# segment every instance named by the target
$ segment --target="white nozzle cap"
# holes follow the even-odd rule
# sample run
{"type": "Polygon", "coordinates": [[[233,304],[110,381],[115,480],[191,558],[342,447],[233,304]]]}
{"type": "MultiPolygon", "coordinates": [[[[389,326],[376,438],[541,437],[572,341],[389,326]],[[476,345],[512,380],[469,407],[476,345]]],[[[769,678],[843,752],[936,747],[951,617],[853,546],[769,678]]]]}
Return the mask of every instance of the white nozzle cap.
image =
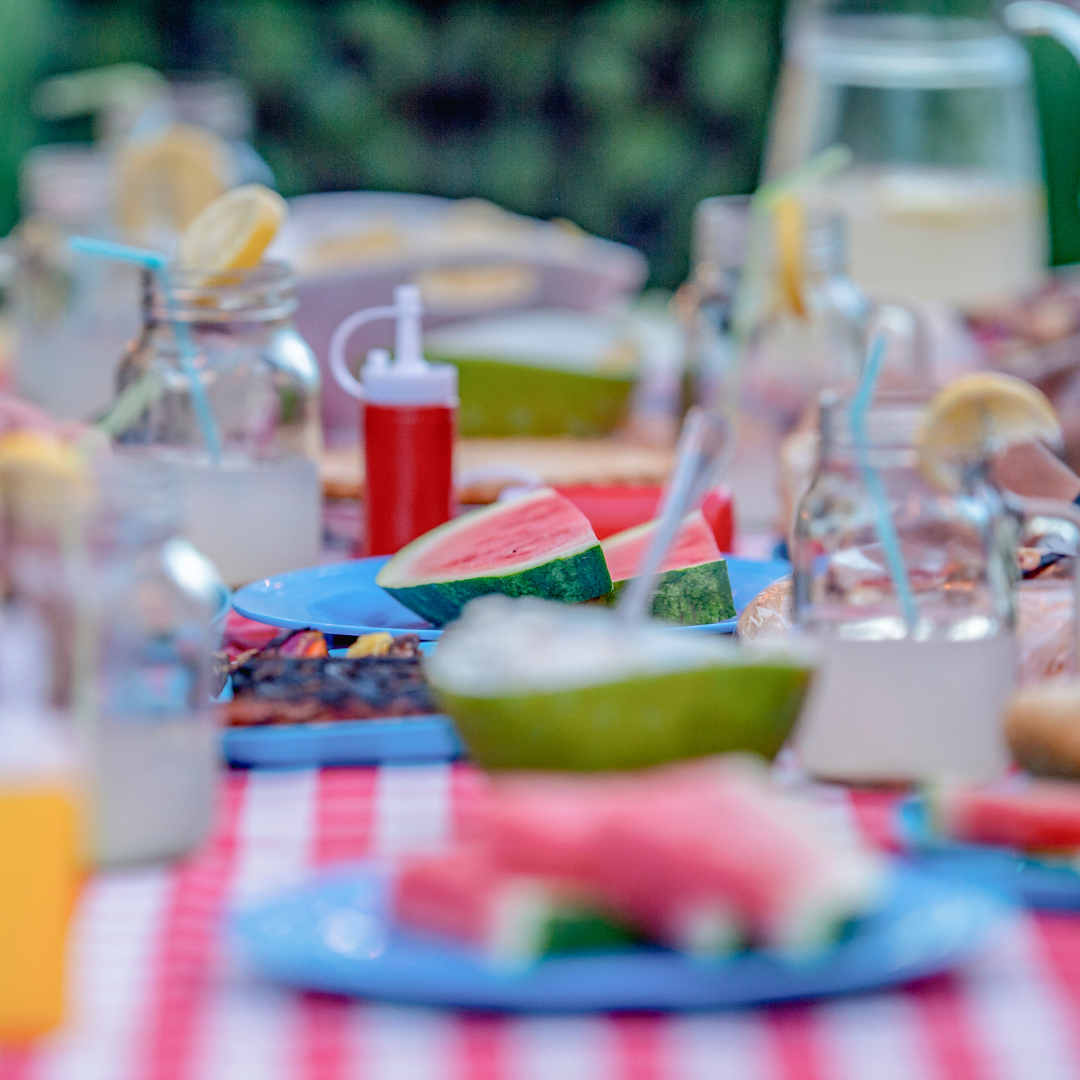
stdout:
{"type": "Polygon", "coordinates": [[[374,404],[389,405],[442,405],[452,407],[457,405],[457,368],[447,364],[430,364],[423,359],[421,321],[423,309],[420,287],[413,285],[401,285],[394,289],[394,305],[355,312],[337,328],[330,342],[330,365],[336,380],[351,395],[374,404]],[[345,361],[345,346],[348,339],[358,327],[368,322],[385,318],[396,318],[395,358],[392,363],[385,349],[370,349],[359,380],[353,377],[345,361]]]}

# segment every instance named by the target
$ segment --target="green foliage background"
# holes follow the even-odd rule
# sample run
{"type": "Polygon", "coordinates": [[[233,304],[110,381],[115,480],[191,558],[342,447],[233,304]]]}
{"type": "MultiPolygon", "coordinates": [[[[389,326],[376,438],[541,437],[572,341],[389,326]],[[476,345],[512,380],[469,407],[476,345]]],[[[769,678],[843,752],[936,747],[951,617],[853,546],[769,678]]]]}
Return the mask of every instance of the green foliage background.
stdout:
{"type": "MultiPolygon", "coordinates": [[[[686,273],[692,207],[705,196],[751,190],[755,186],[778,59],[783,0],[194,0],[0,0],[0,235],[17,217],[16,175],[19,158],[35,142],[90,138],[90,124],[36,125],[29,112],[30,90],[43,75],[133,60],[167,71],[200,70],[230,73],[248,84],[256,104],[256,145],[275,171],[283,193],[364,188],[489,198],[511,209],[544,217],[566,216],[589,230],[639,246],[650,259],[654,284],[672,286],[686,273]]],[[[1080,261],[1080,70],[1055,42],[1029,38],[1044,126],[1054,262],[1080,261]]],[[[938,14],[985,14],[991,0],[850,0],[854,8],[903,7],[938,14]]]]}
{"type": "Polygon", "coordinates": [[[365,188],[487,197],[517,212],[571,218],[586,229],[640,246],[650,258],[655,283],[673,285],[685,274],[691,207],[708,195],[749,190],[755,185],[777,56],[781,10],[779,0],[611,0],[592,3],[500,3],[485,0],[426,5],[403,0],[1,0],[0,5],[0,123],[7,135],[0,150],[0,233],[15,220],[15,165],[30,142],[89,136],[89,127],[32,124],[27,107],[29,86],[42,74],[136,60],[164,70],[202,69],[228,72],[247,82],[257,104],[257,147],[274,169],[283,193],[365,188]],[[18,33],[4,33],[6,20],[18,25],[18,33]]]}

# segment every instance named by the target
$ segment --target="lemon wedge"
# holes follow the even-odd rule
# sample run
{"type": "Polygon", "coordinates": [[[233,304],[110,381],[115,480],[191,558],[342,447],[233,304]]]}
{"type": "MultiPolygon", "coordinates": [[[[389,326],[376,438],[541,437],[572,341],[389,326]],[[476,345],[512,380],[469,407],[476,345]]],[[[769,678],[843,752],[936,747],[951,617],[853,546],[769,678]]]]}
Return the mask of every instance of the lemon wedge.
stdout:
{"type": "Polygon", "coordinates": [[[11,472],[34,473],[61,481],[76,482],[82,479],[86,472],[84,460],[73,446],[48,433],[24,429],[9,432],[0,437],[0,472],[11,472]]]}
{"type": "Polygon", "coordinates": [[[922,420],[917,437],[919,469],[935,486],[955,491],[963,468],[1011,445],[1034,440],[1056,443],[1061,439],[1061,426],[1050,400],[1040,390],[1019,378],[999,373],[977,373],[960,379],[944,387],[932,400],[922,420]]]}
{"type": "Polygon", "coordinates": [[[774,206],[778,285],[782,304],[796,316],[805,317],[806,311],[803,295],[805,231],[805,213],[802,203],[793,196],[782,196],[774,206]]]}
{"type": "Polygon", "coordinates": [[[197,270],[222,271],[251,268],[258,265],[265,250],[273,240],[287,212],[287,204],[279,194],[259,184],[248,184],[231,190],[208,205],[192,220],[181,237],[178,249],[178,262],[181,266],[197,270]]]}
{"type": "Polygon", "coordinates": [[[116,200],[118,220],[125,235],[139,240],[158,227],[180,233],[201,210],[227,190],[234,167],[232,152],[227,143],[213,132],[188,124],[174,124],[161,134],[128,143],[118,154],[116,168],[116,200]]]}
{"type": "Polygon", "coordinates": [[[85,505],[85,500],[91,495],[85,458],[72,445],[47,432],[20,430],[0,435],[0,486],[6,507],[17,527],[58,529],[85,505]]]}

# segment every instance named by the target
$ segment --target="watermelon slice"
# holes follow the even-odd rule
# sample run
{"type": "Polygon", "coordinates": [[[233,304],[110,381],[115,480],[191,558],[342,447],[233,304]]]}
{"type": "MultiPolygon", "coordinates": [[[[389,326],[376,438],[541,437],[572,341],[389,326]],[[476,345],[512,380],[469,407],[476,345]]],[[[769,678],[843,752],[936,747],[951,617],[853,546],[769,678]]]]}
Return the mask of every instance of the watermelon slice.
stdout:
{"type": "Polygon", "coordinates": [[[961,842],[1009,847],[1030,853],[1051,852],[1075,852],[1080,850],[1080,784],[1064,781],[1038,780],[1019,788],[997,789],[957,784],[936,785],[927,791],[927,800],[934,829],[939,835],[961,842]]]}
{"type": "Polygon", "coordinates": [[[832,944],[847,921],[870,910],[877,900],[881,873],[876,859],[853,844],[834,841],[806,807],[788,802],[755,773],[718,762],[671,768],[660,773],[653,789],[632,803],[622,799],[601,830],[597,845],[596,888],[607,904],[660,942],[700,956],[727,952],[745,929],[755,944],[788,957],[813,954],[832,944]]]}
{"type": "Polygon", "coordinates": [[[506,899],[501,891],[509,883],[544,882],[552,897],[588,897],[591,912],[610,912],[648,939],[692,955],[716,958],[749,941],[787,956],[804,956],[832,944],[845,923],[869,910],[877,898],[881,875],[880,861],[850,837],[836,832],[810,807],[776,790],[763,771],[741,759],[710,759],[636,773],[587,777],[551,774],[506,774],[496,779],[463,824],[473,849],[486,852],[486,870],[469,869],[469,888],[483,898],[483,910],[456,927],[457,936],[492,951],[494,941],[533,941],[538,930],[520,915],[527,908],[520,899],[506,899]],[[481,884],[484,874],[501,885],[493,892],[481,884]],[[519,928],[511,935],[491,929],[509,925],[519,928]]]}
{"type": "Polygon", "coordinates": [[[640,940],[630,929],[602,911],[582,885],[516,873],[499,866],[487,848],[466,843],[441,854],[415,857],[405,862],[394,877],[391,894],[391,909],[396,922],[411,929],[456,941],[480,951],[490,962],[505,967],[523,966],[545,955],[603,950],[624,947],[640,940]]]}
{"type": "MultiPolygon", "coordinates": [[[[662,564],[652,607],[654,617],[682,625],[702,625],[722,621],[735,616],[735,611],[726,562],[721,556],[714,534],[701,512],[697,511],[685,517],[675,541],[662,564]]],[[[601,544],[614,587],[604,602],[614,602],[625,583],[636,575],[658,524],[653,521],[611,536],[601,544]]]]}
{"type": "Polygon", "coordinates": [[[510,501],[496,503],[439,526],[399,550],[380,571],[375,582],[429,622],[440,625],[458,618],[466,602],[484,594],[501,593],[511,596],[531,595],[572,603],[593,599],[609,592],[612,586],[601,547],[586,517],[568,500],[551,489],[542,489],[510,501]]]}

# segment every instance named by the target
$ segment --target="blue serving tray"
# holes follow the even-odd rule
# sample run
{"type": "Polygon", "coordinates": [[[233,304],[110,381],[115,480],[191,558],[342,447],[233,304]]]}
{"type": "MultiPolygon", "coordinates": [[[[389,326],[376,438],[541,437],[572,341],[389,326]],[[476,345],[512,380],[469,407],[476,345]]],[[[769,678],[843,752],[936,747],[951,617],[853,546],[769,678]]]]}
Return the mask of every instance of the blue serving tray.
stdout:
{"type": "Polygon", "coordinates": [[[903,845],[918,864],[940,875],[969,882],[985,889],[994,891],[1014,902],[1035,908],[1065,910],[1080,910],[1080,872],[1068,866],[1027,857],[1012,849],[954,842],[936,837],[929,828],[925,803],[921,796],[914,796],[902,801],[896,809],[897,832],[903,845]]]}
{"type": "Polygon", "coordinates": [[[396,929],[387,917],[388,870],[370,863],[338,873],[246,911],[233,920],[233,931],[242,951],[260,974],[297,988],[416,1004],[506,1010],[687,1010],[732,1007],[868,990],[898,984],[948,970],[972,957],[1009,908],[998,899],[971,886],[895,865],[881,910],[857,923],[851,933],[826,954],[801,963],[788,962],[760,953],[746,953],[715,963],[696,961],[667,950],[648,948],[546,959],[521,971],[496,969],[468,950],[396,929]]]}
{"type": "MultiPolygon", "coordinates": [[[[261,622],[292,629],[317,629],[331,634],[358,635],[383,630],[417,633],[422,640],[436,640],[443,632],[407,609],[374,582],[377,572],[387,560],[386,556],[361,559],[298,570],[252,583],[238,590],[233,597],[233,607],[242,615],[261,622]]],[[[702,626],[677,628],[684,631],[730,633],[734,631],[738,615],[760,591],[790,572],[790,564],[782,560],[758,560],[728,556],[727,565],[737,614],[735,618],[702,626]]]]}
{"type": "Polygon", "coordinates": [[[464,748],[450,718],[441,714],[406,718],[263,726],[225,729],[222,739],[225,757],[230,765],[271,768],[446,761],[463,756],[464,748]]]}
{"type": "MultiPolygon", "coordinates": [[[[463,756],[465,750],[450,717],[438,713],[414,717],[225,728],[222,738],[224,756],[230,765],[244,767],[294,768],[316,766],[448,761],[463,756]]],[[[232,695],[230,682],[217,700],[229,701],[232,695]]],[[[434,643],[421,643],[421,652],[429,653],[434,643]]],[[[335,649],[330,652],[335,657],[345,656],[346,649],[335,649]]]]}

